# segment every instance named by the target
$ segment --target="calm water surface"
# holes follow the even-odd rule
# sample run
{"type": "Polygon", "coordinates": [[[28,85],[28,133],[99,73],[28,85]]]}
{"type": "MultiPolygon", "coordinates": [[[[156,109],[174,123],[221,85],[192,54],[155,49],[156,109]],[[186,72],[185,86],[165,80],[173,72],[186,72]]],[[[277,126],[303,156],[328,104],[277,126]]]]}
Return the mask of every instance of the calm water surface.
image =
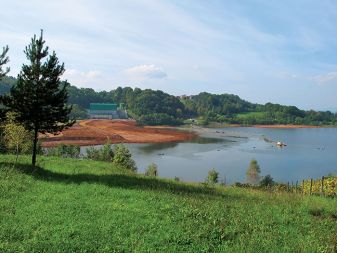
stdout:
{"type": "Polygon", "coordinates": [[[149,164],[154,163],[158,164],[160,177],[172,178],[176,176],[185,181],[203,181],[211,168],[215,168],[220,174],[221,179],[226,177],[226,183],[245,182],[245,173],[251,159],[256,159],[260,165],[262,175],[270,174],[277,181],[283,182],[300,180],[311,177],[315,178],[332,173],[337,174],[337,128],[290,129],[271,129],[243,127],[238,128],[208,129],[199,137],[191,141],[178,143],[134,144],[127,145],[132,153],[139,172],[143,172],[149,164]],[[277,148],[274,141],[282,141],[288,145],[282,148],[277,148]]]}

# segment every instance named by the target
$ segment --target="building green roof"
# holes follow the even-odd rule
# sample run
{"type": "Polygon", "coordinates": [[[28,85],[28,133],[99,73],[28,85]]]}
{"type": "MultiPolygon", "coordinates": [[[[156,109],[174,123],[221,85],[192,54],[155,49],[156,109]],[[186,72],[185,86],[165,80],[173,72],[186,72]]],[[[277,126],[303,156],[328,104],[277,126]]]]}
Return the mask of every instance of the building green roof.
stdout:
{"type": "Polygon", "coordinates": [[[113,111],[117,110],[117,104],[109,103],[90,103],[90,110],[115,110],[113,111]]]}

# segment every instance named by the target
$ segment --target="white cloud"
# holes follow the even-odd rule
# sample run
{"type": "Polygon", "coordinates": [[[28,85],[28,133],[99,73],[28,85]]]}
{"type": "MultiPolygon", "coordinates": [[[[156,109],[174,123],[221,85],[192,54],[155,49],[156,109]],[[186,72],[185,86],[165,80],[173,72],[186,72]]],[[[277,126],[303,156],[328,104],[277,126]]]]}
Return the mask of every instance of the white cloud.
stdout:
{"type": "Polygon", "coordinates": [[[102,73],[100,71],[96,70],[92,70],[84,72],[76,70],[77,69],[67,69],[63,75],[63,78],[68,80],[71,84],[79,86],[83,86],[85,87],[91,84],[91,86],[95,85],[96,82],[102,77],[102,73]]]}
{"type": "Polygon", "coordinates": [[[95,78],[100,76],[101,74],[101,72],[97,70],[91,70],[86,72],[82,72],[74,69],[69,69],[65,71],[64,76],[64,77],[69,78],[77,77],[88,78],[95,78]]]}
{"type": "Polygon", "coordinates": [[[150,65],[141,65],[130,68],[125,70],[125,73],[132,78],[147,79],[163,79],[167,77],[167,74],[163,69],[152,64],[150,65]]]}
{"type": "Polygon", "coordinates": [[[334,72],[330,72],[325,74],[313,76],[311,79],[312,80],[317,83],[320,84],[325,84],[335,81],[337,82],[337,73],[336,71],[334,72]]]}
{"type": "Polygon", "coordinates": [[[86,76],[88,78],[95,78],[100,76],[101,74],[101,72],[97,70],[92,70],[94,71],[89,71],[85,73],[84,72],[84,76],[86,76]]]}

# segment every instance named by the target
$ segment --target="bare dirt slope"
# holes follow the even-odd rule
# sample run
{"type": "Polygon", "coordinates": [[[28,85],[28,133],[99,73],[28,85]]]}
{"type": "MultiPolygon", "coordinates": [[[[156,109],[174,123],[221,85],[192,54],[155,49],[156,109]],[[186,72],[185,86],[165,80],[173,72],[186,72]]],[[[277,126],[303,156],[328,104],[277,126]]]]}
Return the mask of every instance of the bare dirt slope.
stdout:
{"type": "Polygon", "coordinates": [[[88,145],[93,145],[104,144],[108,139],[112,143],[144,143],[163,142],[182,141],[190,139],[193,137],[193,133],[184,132],[169,128],[145,126],[145,127],[137,126],[135,121],[129,120],[84,120],[78,122],[72,127],[63,131],[57,135],[46,135],[43,139],[42,146],[47,147],[55,146],[61,143],[68,144],[75,144],[83,146],[88,145]]]}

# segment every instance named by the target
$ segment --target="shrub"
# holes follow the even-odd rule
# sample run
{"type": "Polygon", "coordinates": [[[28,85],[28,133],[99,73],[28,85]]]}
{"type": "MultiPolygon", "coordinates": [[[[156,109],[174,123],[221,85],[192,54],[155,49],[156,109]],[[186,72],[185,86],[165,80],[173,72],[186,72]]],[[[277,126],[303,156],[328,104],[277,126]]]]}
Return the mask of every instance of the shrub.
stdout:
{"type": "Polygon", "coordinates": [[[269,187],[273,186],[275,182],[274,181],[272,177],[270,176],[272,175],[268,175],[264,176],[260,182],[260,186],[265,187],[269,187]]]}
{"type": "Polygon", "coordinates": [[[207,179],[206,177],[206,182],[212,184],[216,184],[218,182],[218,178],[219,174],[215,169],[213,169],[209,171],[208,174],[207,179]]]}
{"type": "Polygon", "coordinates": [[[279,192],[283,192],[287,191],[288,187],[287,184],[282,183],[278,183],[273,187],[274,189],[274,191],[279,192]]]}
{"type": "Polygon", "coordinates": [[[100,156],[100,150],[93,147],[90,147],[86,149],[86,157],[89,159],[99,161],[101,159],[100,156]]]}
{"type": "Polygon", "coordinates": [[[232,185],[235,187],[242,187],[242,183],[238,182],[236,182],[232,185]]]}
{"type": "Polygon", "coordinates": [[[180,178],[176,176],[174,177],[174,181],[175,181],[179,182],[180,180],[180,178]]]}
{"type": "Polygon", "coordinates": [[[132,171],[136,171],[137,170],[135,162],[132,158],[132,156],[129,150],[126,146],[122,144],[117,144],[119,145],[115,145],[114,150],[114,157],[113,161],[116,165],[132,171]]]}
{"type": "Polygon", "coordinates": [[[260,171],[260,167],[255,159],[254,159],[250,161],[250,164],[248,168],[246,173],[247,179],[247,183],[254,185],[258,185],[261,179],[260,175],[261,169],[260,171]]]}
{"type": "Polygon", "coordinates": [[[67,158],[79,158],[80,154],[80,147],[79,145],[67,144],[61,144],[56,147],[52,148],[48,148],[44,153],[46,155],[51,156],[55,156],[67,158]]]}
{"type": "Polygon", "coordinates": [[[68,145],[67,150],[66,148],[67,154],[66,153],[67,157],[75,158],[79,158],[80,154],[80,146],[78,145],[68,145]]]}
{"type": "Polygon", "coordinates": [[[17,155],[25,153],[29,153],[32,148],[32,134],[31,132],[26,130],[24,126],[16,122],[16,114],[12,112],[8,112],[6,115],[6,120],[4,125],[3,126],[3,142],[5,145],[7,153],[8,151],[13,153],[17,155]]]}
{"type": "Polygon", "coordinates": [[[149,165],[145,173],[145,176],[156,177],[158,176],[158,167],[155,163],[151,163],[153,164],[149,165]]]}
{"type": "Polygon", "coordinates": [[[112,162],[114,157],[114,152],[109,141],[103,145],[104,146],[100,148],[90,147],[86,149],[86,156],[87,158],[92,160],[101,161],[112,162]]]}
{"type": "Polygon", "coordinates": [[[76,145],[71,145],[73,144],[68,145],[64,144],[61,144],[57,147],[58,151],[57,149],[58,156],[63,157],[78,158],[80,154],[80,146],[76,145]]]}
{"type": "Polygon", "coordinates": [[[236,182],[232,185],[235,187],[242,188],[252,188],[252,185],[245,183],[236,182]]]}
{"type": "Polygon", "coordinates": [[[107,161],[112,162],[114,157],[114,153],[110,142],[108,140],[108,142],[104,144],[102,148],[100,150],[101,156],[101,160],[103,161],[107,161]]]}

